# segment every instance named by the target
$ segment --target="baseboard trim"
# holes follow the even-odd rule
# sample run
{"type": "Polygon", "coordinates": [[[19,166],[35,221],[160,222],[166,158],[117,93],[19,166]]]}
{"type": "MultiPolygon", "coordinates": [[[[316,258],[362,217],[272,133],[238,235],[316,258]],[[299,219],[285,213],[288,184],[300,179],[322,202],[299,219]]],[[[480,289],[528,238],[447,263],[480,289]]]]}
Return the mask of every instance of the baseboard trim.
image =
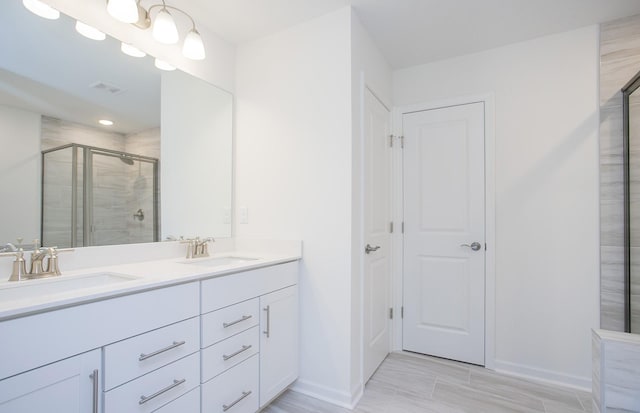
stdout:
{"type": "Polygon", "coordinates": [[[324,401],[331,404],[353,410],[359,401],[363,394],[363,389],[361,384],[354,391],[352,395],[347,392],[344,392],[302,379],[299,379],[291,385],[289,389],[307,396],[324,401]]]}
{"type": "Polygon", "coordinates": [[[505,361],[495,360],[494,366],[496,371],[505,374],[526,379],[535,380],[555,385],[558,385],[572,388],[583,391],[591,392],[591,378],[576,376],[539,368],[505,361]]]}

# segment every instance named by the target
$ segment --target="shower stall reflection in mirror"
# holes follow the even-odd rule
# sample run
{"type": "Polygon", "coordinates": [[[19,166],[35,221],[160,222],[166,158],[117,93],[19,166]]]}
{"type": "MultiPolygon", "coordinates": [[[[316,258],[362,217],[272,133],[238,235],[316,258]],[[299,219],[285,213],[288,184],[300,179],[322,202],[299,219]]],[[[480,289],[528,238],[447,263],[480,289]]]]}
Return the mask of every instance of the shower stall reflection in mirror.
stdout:
{"type": "Polygon", "coordinates": [[[623,102],[623,138],[624,214],[624,248],[625,258],[624,262],[625,282],[625,331],[633,333],[640,333],[640,89],[640,71],[625,86],[622,90],[623,102]]]}
{"type": "Polygon", "coordinates": [[[151,242],[159,240],[159,208],[158,159],[129,153],[77,144],[69,144],[42,151],[42,191],[41,236],[42,246],[76,247],[151,242]]]}

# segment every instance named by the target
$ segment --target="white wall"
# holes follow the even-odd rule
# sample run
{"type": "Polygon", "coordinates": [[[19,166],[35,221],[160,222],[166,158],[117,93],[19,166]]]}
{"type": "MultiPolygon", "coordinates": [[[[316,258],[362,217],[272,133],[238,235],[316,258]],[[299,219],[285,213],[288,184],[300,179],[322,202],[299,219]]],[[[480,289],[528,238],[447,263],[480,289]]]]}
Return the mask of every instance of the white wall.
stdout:
{"type": "Polygon", "coordinates": [[[41,118],[39,114],[0,105],[0,162],[0,194],[3,194],[0,221],[0,245],[10,242],[15,243],[17,237],[23,238],[25,243],[29,243],[35,238],[40,238],[41,183],[41,163],[40,150],[41,118]]]}
{"type": "MultiPolygon", "coordinates": [[[[95,27],[117,39],[130,43],[149,54],[162,59],[184,71],[233,93],[235,74],[235,46],[225,41],[205,27],[207,23],[206,16],[193,15],[205,46],[206,59],[202,61],[194,61],[183,57],[181,53],[181,43],[174,45],[166,45],[156,42],[151,35],[151,30],[141,30],[132,25],[120,22],[112,18],[106,11],[106,0],[42,0],[46,3],[68,15],[95,27]]],[[[180,22],[179,29],[182,37],[191,28],[180,22]]],[[[179,6],[188,12],[190,0],[182,0],[179,6]]],[[[176,20],[183,17],[176,13],[176,20]]]]}
{"type": "Polygon", "coordinates": [[[598,29],[594,26],[457,58],[396,71],[394,75],[394,104],[398,106],[474,94],[495,93],[496,246],[496,303],[496,368],[587,387],[591,376],[589,328],[598,327],[598,273],[599,269],[598,190],[598,29]]]}
{"type": "Polygon", "coordinates": [[[363,248],[364,244],[363,231],[363,187],[362,183],[363,175],[363,103],[365,88],[369,88],[387,107],[391,109],[391,68],[360,22],[356,14],[352,10],[351,17],[351,66],[352,76],[351,80],[352,106],[352,199],[351,208],[352,220],[351,224],[352,232],[351,299],[351,321],[352,325],[351,334],[351,389],[355,403],[361,389],[363,378],[363,353],[362,324],[363,320],[362,297],[363,267],[363,248]]]}
{"type": "Polygon", "coordinates": [[[161,224],[162,240],[168,236],[203,237],[231,237],[232,165],[233,96],[201,80],[179,71],[163,73],[161,83],[161,180],[161,224]]]}
{"type": "Polygon", "coordinates": [[[236,114],[236,207],[248,207],[248,224],[237,224],[235,233],[240,237],[303,239],[303,260],[300,267],[300,378],[295,388],[343,404],[350,404],[351,264],[351,128],[350,10],[345,8],[335,12],[239,47],[237,55],[236,114]]]}

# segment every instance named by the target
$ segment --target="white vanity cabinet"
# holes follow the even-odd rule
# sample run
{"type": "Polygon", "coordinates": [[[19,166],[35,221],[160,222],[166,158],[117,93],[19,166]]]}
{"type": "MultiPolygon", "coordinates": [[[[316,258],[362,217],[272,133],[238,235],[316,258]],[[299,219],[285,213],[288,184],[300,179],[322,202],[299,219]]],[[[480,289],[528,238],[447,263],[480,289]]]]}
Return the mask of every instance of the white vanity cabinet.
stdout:
{"type": "Polygon", "coordinates": [[[260,298],[260,305],[262,312],[260,324],[262,332],[260,344],[260,407],[264,406],[272,400],[298,377],[298,299],[297,286],[291,286],[265,295],[260,298]]]}
{"type": "Polygon", "coordinates": [[[77,413],[98,413],[101,405],[100,375],[101,361],[101,354],[99,349],[82,354],[17,375],[4,380],[0,381],[0,413],[7,413],[52,412],[77,413]]]}
{"type": "Polygon", "coordinates": [[[298,377],[298,335],[297,261],[235,274],[230,277],[222,277],[201,281],[202,319],[202,413],[254,413],[284,390],[298,377]]]}

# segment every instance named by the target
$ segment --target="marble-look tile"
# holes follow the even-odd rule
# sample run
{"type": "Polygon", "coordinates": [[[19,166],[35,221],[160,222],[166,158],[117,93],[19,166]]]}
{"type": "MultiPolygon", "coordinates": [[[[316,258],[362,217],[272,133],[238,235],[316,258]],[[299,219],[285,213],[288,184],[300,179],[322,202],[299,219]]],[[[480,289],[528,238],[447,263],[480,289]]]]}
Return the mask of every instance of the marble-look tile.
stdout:
{"type": "Polygon", "coordinates": [[[625,289],[624,274],[624,247],[601,246],[600,250],[601,276],[601,292],[606,293],[623,294],[625,289]]]}
{"type": "Polygon", "coordinates": [[[600,190],[600,199],[604,200],[623,201],[624,199],[623,170],[623,166],[621,162],[617,163],[600,163],[600,182],[599,186],[600,190]]]}
{"type": "Polygon", "coordinates": [[[601,230],[600,228],[601,240],[600,239],[601,245],[624,247],[624,209],[622,201],[600,200],[601,230]]]}
{"type": "MultiPolygon", "coordinates": [[[[583,408],[581,401],[590,398],[587,393],[520,379],[504,375],[476,366],[425,356],[419,356],[408,353],[392,353],[382,364],[365,387],[363,397],[354,409],[356,413],[552,413],[560,412],[573,413],[590,411],[583,408]],[[406,390],[409,383],[413,380],[432,380],[436,377],[433,389],[425,395],[406,390]]],[[[270,413],[342,413],[344,409],[289,391],[283,394],[263,411],[270,413]]]]}
{"type": "Polygon", "coordinates": [[[625,327],[624,316],[625,309],[624,304],[624,294],[601,293],[601,328],[603,329],[615,331],[624,331],[625,327]]]}

